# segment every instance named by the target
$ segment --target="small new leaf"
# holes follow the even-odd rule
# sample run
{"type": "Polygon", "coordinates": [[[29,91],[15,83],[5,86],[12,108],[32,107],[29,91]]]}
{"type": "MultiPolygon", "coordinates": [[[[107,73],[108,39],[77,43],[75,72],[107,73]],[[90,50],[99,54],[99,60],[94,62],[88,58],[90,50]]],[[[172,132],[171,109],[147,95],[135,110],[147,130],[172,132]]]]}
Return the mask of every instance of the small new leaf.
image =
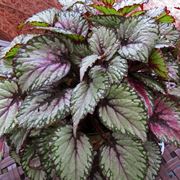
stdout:
{"type": "Polygon", "coordinates": [[[156,19],[157,22],[164,23],[173,23],[175,21],[174,17],[170,15],[166,8],[162,7],[155,7],[157,8],[149,9],[146,13],[146,15],[155,19],[156,19]]]}
{"type": "Polygon", "coordinates": [[[175,20],[173,16],[166,14],[161,15],[160,18],[159,16],[157,20],[162,23],[171,23],[175,22],[175,20]]]}
{"type": "Polygon", "coordinates": [[[150,67],[154,70],[156,74],[160,76],[161,78],[168,79],[168,71],[167,66],[165,62],[165,60],[161,51],[156,49],[156,50],[153,51],[150,57],[149,61],[150,67]]]}
{"type": "Polygon", "coordinates": [[[124,16],[130,13],[139,7],[141,5],[136,4],[135,5],[129,6],[127,6],[123,8],[118,11],[122,16],[124,16]]]}
{"type": "Polygon", "coordinates": [[[18,54],[20,47],[24,44],[25,44],[31,39],[37,35],[27,34],[29,35],[20,35],[14,38],[11,43],[0,51],[0,59],[5,59],[4,62],[8,64],[12,65],[12,59],[18,54]]]}

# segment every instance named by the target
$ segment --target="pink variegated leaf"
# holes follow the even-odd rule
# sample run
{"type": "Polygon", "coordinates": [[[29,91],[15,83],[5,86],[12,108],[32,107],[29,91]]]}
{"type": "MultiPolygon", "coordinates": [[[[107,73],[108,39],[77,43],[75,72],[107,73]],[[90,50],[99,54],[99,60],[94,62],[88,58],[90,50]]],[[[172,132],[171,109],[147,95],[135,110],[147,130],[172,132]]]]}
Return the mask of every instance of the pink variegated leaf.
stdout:
{"type": "Polygon", "coordinates": [[[163,141],[168,142],[174,143],[179,145],[180,143],[180,116],[179,111],[176,107],[176,104],[168,99],[166,98],[159,98],[155,100],[154,105],[155,107],[153,115],[151,116],[149,125],[151,130],[156,136],[159,139],[163,141]]]}
{"type": "Polygon", "coordinates": [[[152,98],[148,91],[147,91],[145,87],[142,83],[134,81],[130,79],[129,82],[131,86],[135,89],[138,94],[142,99],[148,111],[148,115],[151,116],[153,112],[153,105],[152,98]]]}

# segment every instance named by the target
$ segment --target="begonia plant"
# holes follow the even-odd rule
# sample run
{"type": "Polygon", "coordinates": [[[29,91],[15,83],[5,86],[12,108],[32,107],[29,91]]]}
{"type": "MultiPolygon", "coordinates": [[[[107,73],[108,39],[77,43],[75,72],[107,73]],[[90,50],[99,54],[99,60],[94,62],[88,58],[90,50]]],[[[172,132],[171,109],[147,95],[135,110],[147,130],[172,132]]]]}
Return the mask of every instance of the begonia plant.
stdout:
{"type": "Polygon", "coordinates": [[[158,144],[161,140],[166,143],[172,143],[178,146],[180,141],[179,76],[179,63],[177,59],[177,51],[176,44],[179,38],[179,33],[174,26],[174,19],[165,8],[159,8],[144,10],[142,5],[147,1],[139,0],[135,1],[125,0],[78,1],[66,0],[59,0],[62,6],[61,10],[53,8],[37,13],[25,21],[23,26],[29,26],[33,29],[37,29],[36,34],[25,34],[18,36],[10,43],[1,44],[0,59],[0,136],[4,136],[10,146],[12,155],[23,168],[27,176],[33,180],[44,180],[49,179],[72,180],[151,180],[156,178],[161,162],[161,154],[158,144]]]}

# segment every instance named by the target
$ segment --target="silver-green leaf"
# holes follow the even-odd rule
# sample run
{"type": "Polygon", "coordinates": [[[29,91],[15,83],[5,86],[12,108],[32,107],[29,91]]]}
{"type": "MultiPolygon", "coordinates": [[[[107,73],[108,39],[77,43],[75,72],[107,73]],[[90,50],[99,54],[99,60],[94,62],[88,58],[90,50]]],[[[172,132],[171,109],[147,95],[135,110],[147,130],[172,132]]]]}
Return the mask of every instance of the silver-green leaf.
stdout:
{"type": "Polygon", "coordinates": [[[28,177],[33,180],[45,180],[47,179],[47,175],[45,171],[41,168],[41,163],[39,158],[35,151],[35,147],[32,145],[27,145],[25,150],[24,150],[22,155],[21,156],[21,164],[27,176],[28,177]]]}
{"type": "Polygon", "coordinates": [[[43,91],[38,91],[26,97],[25,101],[23,102],[18,114],[17,117],[18,122],[20,126],[30,129],[31,128],[41,128],[45,126],[47,126],[57,121],[59,121],[65,118],[70,112],[70,106],[71,90],[66,89],[68,90],[65,91],[60,93],[54,92],[50,90],[43,91]],[[55,95],[52,94],[54,93],[55,95]]]}
{"type": "Polygon", "coordinates": [[[31,39],[36,36],[38,36],[33,34],[29,34],[27,35],[20,35],[15,37],[8,46],[7,46],[0,51],[0,59],[1,59],[5,58],[10,51],[12,49],[17,45],[21,45],[25,44],[31,39]]]}
{"type": "Polygon", "coordinates": [[[147,150],[148,163],[148,167],[146,176],[145,180],[155,180],[156,177],[158,173],[159,167],[160,169],[161,159],[160,148],[153,142],[151,142],[147,141],[144,145],[146,152],[147,150]]]}
{"type": "Polygon", "coordinates": [[[56,131],[56,134],[53,140],[53,143],[54,147],[52,150],[54,154],[54,161],[56,168],[56,170],[61,179],[68,180],[86,180],[88,176],[92,166],[93,155],[92,152],[92,147],[89,142],[88,138],[83,134],[79,135],[76,139],[73,135],[73,128],[70,126],[65,126],[56,131]]]}
{"type": "Polygon", "coordinates": [[[16,150],[16,153],[20,153],[19,152],[22,147],[22,146],[24,143],[30,131],[25,129],[19,128],[14,128],[14,131],[13,131],[11,136],[10,137],[11,143],[15,146],[16,150]]]}
{"type": "Polygon", "coordinates": [[[119,28],[118,31],[118,37],[121,42],[121,47],[118,52],[124,58],[130,60],[136,61],[147,62],[152,49],[155,45],[155,43],[158,37],[158,27],[157,25],[153,19],[146,16],[138,16],[136,17],[131,17],[126,19],[124,23],[121,23],[119,28]]]}
{"type": "Polygon", "coordinates": [[[177,42],[180,37],[180,33],[177,29],[176,31],[174,24],[161,23],[160,25],[159,23],[159,38],[156,44],[156,48],[172,47],[175,47],[176,42],[177,42]]]}
{"type": "Polygon", "coordinates": [[[58,15],[57,20],[54,26],[54,27],[64,31],[64,32],[68,31],[74,34],[83,35],[81,36],[86,36],[88,32],[89,28],[88,22],[86,21],[80,13],[71,11],[61,11],[58,15]]]}
{"type": "Polygon", "coordinates": [[[143,103],[140,98],[134,90],[128,86],[124,84],[120,84],[122,85],[113,85],[110,90],[109,94],[100,106],[99,111],[99,113],[102,123],[110,129],[114,131],[119,131],[123,133],[130,133],[136,136],[144,141],[146,140],[146,126],[148,117],[147,116],[146,110],[143,103]]]}
{"type": "Polygon", "coordinates": [[[129,136],[118,133],[119,134],[113,134],[114,138],[108,142],[108,145],[104,145],[100,150],[100,166],[102,170],[104,176],[108,178],[110,180],[119,180],[117,179],[126,180],[144,180],[146,169],[146,154],[142,145],[140,142],[134,139],[129,136]]]}
{"type": "Polygon", "coordinates": [[[54,24],[56,17],[58,13],[58,10],[54,8],[50,8],[52,9],[48,9],[38,13],[29,18],[24,22],[27,23],[44,23],[51,26],[54,24]]]}
{"type": "Polygon", "coordinates": [[[106,92],[110,85],[108,76],[106,74],[104,69],[98,66],[95,67],[90,70],[89,75],[91,79],[91,80],[89,83],[85,81],[83,81],[76,86],[72,93],[71,106],[71,108],[73,119],[74,128],[76,132],[76,130],[81,119],[83,119],[88,113],[92,114],[97,104],[106,94],[106,92]]]}
{"type": "Polygon", "coordinates": [[[111,84],[116,83],[120,83],[125,76],[126,76],[128,71],[128,67],[127,60],[123,58],[119,57],[121,56],[116,56],[116,57],[112,59],[109,63],[109,65],[107,69],[108,74],[111,82],[111,84]]]}
{"type": "Polygon", "coordinates": [[[19,77],[19,83],[23,91],[30,90],[35,90],[52,84],[58,81],[67,75],[70,69],[70,64],[68,60],[68,50],[65,45],[65,44],[61,42],[60,38],[59,38],[55,36],[38,36],[29,41],[25,47],[20,50],[19,55],[17,59],[17,73],[19,77]]]}
{"type": "Polygon", "coordinates": [[[92,67],[95,62],[97,61],[99,56],[95,54],[91,55],[90,55],[82,59],[80,66],[80,80],[82,81],[85,74],[88,69],[88,68],[92,67]]]}
{"type": "Polygon", "coordinates": [[[96,15],[89,17],[90,21],[92,21],[92,23],[96,26],[104,26],[110,28],[114,28],[114,29],[119,27],[119,24],[124,22],[125,18],[121,16],[113,15],[109,16],[111,15],[96,15]]]}
{"type": "Polygon", "coordinates": [[[21,104],[21,100],[19,99],[18,90],[18,86],[15,82],[5,80],[7,81],[1,82],[0,83],[0,136],[4,135],[4,133],[7,133],[10,129],[11,128],[16,124],[16,115],[18,111],[21,104]]]}
{"type": "Polygon", "coordinates": [[[39,155],[40,156],[42,165],[47,174],[48,178],[52,177],[55,173],[57,176],[56,172],[52,173],[54,170],[54,163],[53,159],[54,157],[54,153],[52,153],[53,147],[53,138],[55,135],[55,131],[58,129],[56,128],[50,128],[42,130],[35,143],[37,144],[37,152],[39,155]]]}
{"type": "Polygon", "coordinates": [[[102,27],[95,28],[93,29],[93,33],[90,39],[89,40],[90,48],[94,54],[96,54],[107,60],[111,59],[112,57],[117,51],[119,47],[119,40],[118,42],[117,37],[115,33],[113,30],[100,26],[102,27]]]}

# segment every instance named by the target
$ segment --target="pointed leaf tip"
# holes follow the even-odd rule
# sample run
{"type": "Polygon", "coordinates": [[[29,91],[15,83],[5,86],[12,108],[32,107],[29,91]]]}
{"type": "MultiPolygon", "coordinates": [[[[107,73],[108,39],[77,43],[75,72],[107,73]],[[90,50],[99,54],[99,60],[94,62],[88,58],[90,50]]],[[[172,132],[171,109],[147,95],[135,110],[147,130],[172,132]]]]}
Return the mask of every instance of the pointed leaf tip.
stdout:
{"type": "Polygon", "coordinates": [[[92,67],[95,62],[97,61],[99,56],[97,55],[90,55],[82,59],[80,66],[80,81],[82,81],[84,76],[88,69],[88,68],[92,67]]]}
{"type": "Polygon", "coordinates": [[[103,68],[99,66],[96,66],[92,68],[89,73],[89,77],[91,80],[89,83],[85,81],[83,81],[77,85],[74,89],[72,93],[71,104],[71,110],[73,117],[73,125],[76,130],[81,119],[83,119],[88,113],[92,114],[93,113],[95,108],[99,101],[105,97],[107,91],[110,86],[109,78],[103,68]]]}
{"type": "Polygon", "coordinates": [[[150,68],[154,70],[156,74],[165,79],[168,79],[168,71],[167,66],[165,62],[165,60],[161,51],[159,50],[154,50],[151,55],[149,60],[150,68]]]}

